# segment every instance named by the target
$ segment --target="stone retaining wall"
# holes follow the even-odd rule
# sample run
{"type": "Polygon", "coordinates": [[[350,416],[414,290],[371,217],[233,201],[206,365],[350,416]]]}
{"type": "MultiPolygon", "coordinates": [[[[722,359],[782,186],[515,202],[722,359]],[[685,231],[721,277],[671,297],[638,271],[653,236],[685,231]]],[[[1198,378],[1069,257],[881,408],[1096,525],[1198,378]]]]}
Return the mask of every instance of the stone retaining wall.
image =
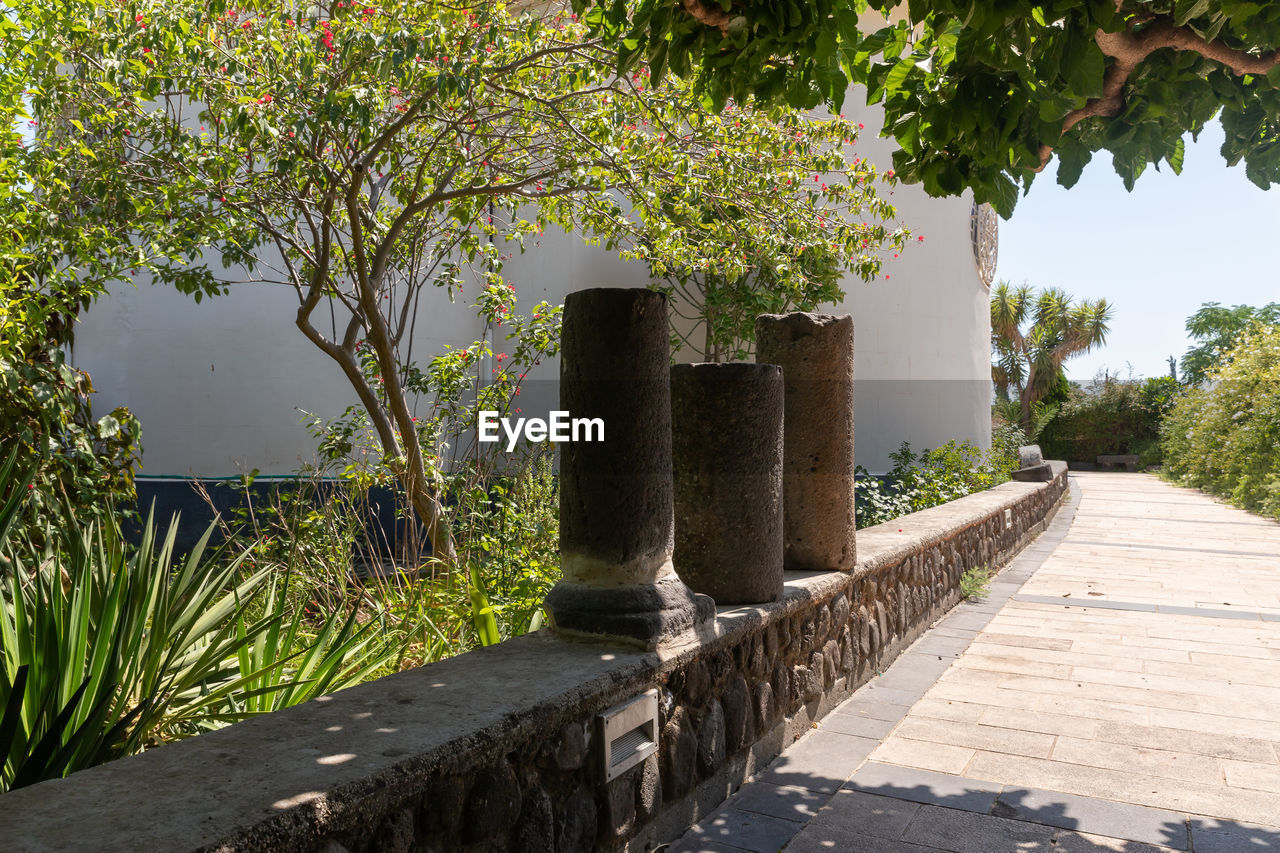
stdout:
{"type": "Polygon", "coordinates": [[[1009,484],[859,532],[855,572],[787,573],[785,595],[775,604],[719,608],[713,624],[679,636],[653,652],[556,639],[544,631],[357,687],[323,699],[0,797],[0,846],[7,851],[351,851],[531,851],[644,850],[677,836],[887,663],[959,599],[959,578],[969,568],[1001,565],[1022,548],[1052,517],[1066,488],[1066,466],[1055,462],[1050,482],[1009,484]],[[598,712],[653,687],[659,690],[659,753],[606,785],[592,725],[598,712]]]}

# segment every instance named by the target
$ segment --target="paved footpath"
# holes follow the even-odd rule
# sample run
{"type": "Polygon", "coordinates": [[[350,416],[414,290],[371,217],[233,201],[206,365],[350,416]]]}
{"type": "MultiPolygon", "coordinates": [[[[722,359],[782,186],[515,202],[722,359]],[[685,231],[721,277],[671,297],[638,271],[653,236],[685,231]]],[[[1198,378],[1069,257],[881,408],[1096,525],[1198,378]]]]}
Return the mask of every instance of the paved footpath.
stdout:
{"type": "Polygon", "coordinates": [[[1070,500],[1048,530],[996,577],[984,602],[959,605],[892,665],[822,721],[730,800],[671,846],[672,853],[867,851],[998,853],[1005,851],[1091,851],[1233,853],[1280,850],[1280,526],[1142,474],[1074,473],[1070,500]]]}

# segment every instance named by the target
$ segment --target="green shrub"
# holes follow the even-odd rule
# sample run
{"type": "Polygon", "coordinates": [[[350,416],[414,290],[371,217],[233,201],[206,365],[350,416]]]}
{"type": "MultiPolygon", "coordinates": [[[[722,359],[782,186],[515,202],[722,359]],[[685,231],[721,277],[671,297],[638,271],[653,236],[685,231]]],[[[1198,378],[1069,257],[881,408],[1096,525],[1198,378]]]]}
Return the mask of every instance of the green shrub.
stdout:
{"type": "Polygon", "coordinates": [[[1009,480],[1011,474],[1019,465],[1018,448],[1026,442],[1020,427],[1006,424],[993,429],[992,447],[985,453],[968,441],[960,442],[952,441],[917,455],[905,441],[891,457],[895,465],[884,478],[875,477],[859,465],[855,485],[857,525],[861,528],[877,524],[984,490],[1009,480]]]}
{"type": "Polygon", "coordinates": [[[543,622],[543,601],[560,576],[558,482],[552,470],[552,454],[546,446],[526,460],[521,468],[512,474],[491,477],[487,482],[473,485],[473,492],[461,499],[454,515],[460,554],[469,570],[473,616],[478,641],[487,646],[493,636],[505,638],[536,630],[543,622]],[[486,608],[495,617],[492,626],[484,617],[486,608]]]}
{"type": "Polygon", "coordinates": [[[131,505],[135,496],[133,474],[138,459],[140,424],[128,409],[120,406],[105,416],[94,418],[89,401],[93,391],[88,375],[68,364],[60,341],[49,340],[33,344],[29,353],[0,358],[0,435],[5,437],[5,451],[13,450],[19,469],[32,472],[32,490],[15,520],[24,540],[42,546],[44,528],[58,515],[58,505],[68,501],[82,521],[108,522],[116,512],[131,505]]]}
{"type": "Polygon", "coordinates": [[[543,600],[559,577],[558,486],[548,445],[535,448],[515,468],[478,471],[474,463],[463,463],[443,477],[458,558],[466,572],[432,571],[433,564],[421,558],[410,534],[397,543],[384,541],[369,503],[368,478],[303,476],[258,498],[246,487],[242,505],[223,525],[223,535],[249,551],[253,565],[293,577],[287,588],[291,608],[343,600],[358,592],[369,604],[385,611],[389,624],[407,637],[395,666],[416,666],[538,629],[544,623],[543,600]]]}
{"type": "Polygon", "coordinates": [[[988,593],[992,574],[988,566],[970,568],[961,576],[959,589],[963,598],[967,600],[982,600],[988,593]]]}
{"type": "Polygon", "coordinates": [[[1093,463],[1098,455],[1137,454],[1143,466],[1159,464],[1159,424],[1181,389],[1172,377],[1159,377],[1142,380],[1122,380],[1111,374],[1104,374],[1085,387],[1075,385],[1055,416],[1045,426],[1040,436],[1040,445],[1046,458],[1093,463]]]}
{"type": "Polygon", "coordinates": [[[1196,487],[1216,494],[1245,509],[1280,519],[1280,327],[1261,327],[1241,337],[1235,347],[1227,352],[1217,370],[1210,373],[1207,387],[1192,389],[1179,398],[1166,419],[1161,432],[1166,474],[1173,482],[1196,487]]]}

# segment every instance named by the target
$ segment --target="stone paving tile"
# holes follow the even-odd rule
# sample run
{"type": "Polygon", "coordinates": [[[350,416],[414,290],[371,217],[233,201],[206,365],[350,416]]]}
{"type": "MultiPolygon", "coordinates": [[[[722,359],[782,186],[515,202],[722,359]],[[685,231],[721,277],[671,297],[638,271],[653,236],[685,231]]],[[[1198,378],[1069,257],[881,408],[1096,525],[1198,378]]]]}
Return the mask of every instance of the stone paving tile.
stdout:
{"type": "Polygon", "coordinates": [[[1043,710],[1031,711],[1008,708],[988,707],[977,721],[983,725],[1046,735],[1063,735],[1088,739],[1094,737],[1100,721],[1083,715],[1056,713],[1043,710]]]}
{"type": "Polygon", "coordinates": [[[1037,732],[1032,732],[959,721],[940,720],[918,717],[914,712],[895,730],[895,736],[946,745],[1003,752],[1034,757],[1048,758],[1054,747],[1055,736],[1037,732]]]}
{"type": "MultiPolygon", "coordinates": [[[[1280,794],[1280,767],[1274,763],[1265,764],[1233,760],[1221,760],[1221,764],[1224,772],[1227,785],[1234,787],[1280,794]]],[[[1277,800],[1276,818],[1280,821],[1280,796],[1277,800]]],[[[1274,752],[1267,756],[1268,761],[1274,757],[1274,752]]]]}
{"type": "Polygon", "coordinates": [[[819,730],[862,737],[881,739],[887,736],[897,723],[897,720],[889,721],[850,714],[833,714],[828,715],[819,722],[819,730]]]}
{"type": "MultiPolygon", "coordinates": [[[[1222,699],[1215,697],[1213,702],[1201,702],[1209,698],[1202,694],[1184,693],[1133,686],[1101,683],[1080,679],[1056,679],[1023,675],[1009,675],[998,681],[998,686],[1043,694],[1057,694],[1066,696],[1150,707],[1165,707],[1201,709],[1215,707],[1222,704],[1222,699]]],[[[1241,715],[1262,719],[1273,719],[1276,713],[1280,713],[1280,706],[1268,709],[1260,704],[1246,705],[1247,697],[1235,696],[1231,700],[1235,711],[1241,715]]]]}
{"type": "Polygon", "coordinates": [[[725,805],[733,809],[752,812],[794,821],[803,821],[813,817],[831,800],[832,794],[791,786],[780,786],[761,781],[755,784],[746,785],[725,805]]]}
{"type": "MultiPolygon", "coordinates": [[[[1130,657],[1117,656],[1114,648],[1108,653],[1102,654],[1083,651],[1077,648],[1065,651],[1021,646],[1007,646],[986,643],[986,634],[979,634],[965,656],[966,659],[980,659],[1022,661],[1065,666],[1066,667],[1085,665],[1137,672],[1146,671],[1146,664],[1152,662],[1130,657]]],[[[1161,665],[1173,665],[1161,661],[1161,665]]]]}
{"type": "Polygon", "coordinates": [[[1235,666],[1228,664],[1204,664],[1188,662],[1143,661],[1142,669],[1145,673],[1184,679],[1192,678],[1211,683],[1235,684],[1268,687],[1280,687],[1280,667],[1235,666]]]}
{"type": "Polygon", "coordinates": [[[1249,719],[1174,708],[1152,708],[1150,712],[1151,725],[1163,727],[1188,730],[1201,733],[1207,737],[1212,736],[1243,737],[1280,742],[1280,727],[1269,721],[1249,719]]]}
{"type": "Polygon", "coordinates": [[[886,797],[855,790],[843,789],[838,791],[814,818],[813,822],[846,831],[860,833],[881,838],[898,839],[921,808],[920,804],[891,797],[886,797]]]}
{"type": "Polygon", "coordinates": [[[960,774],[976,754],[974,749],[911,739],[895,736],[886,741],[871,753],[871,758],[876,761],[952,774],[960,774]]]}
{"type": "Polygon", "coordinates": [[[1040,649],[1060,651],[1068,651],[1072,649],[1073,640],[1064,638],[1049,638],[1033,637],[1015,633],[1007,634],[991,632],[984,632],[975,638],[975,642],[986,644],[1040,649]]]}
{"type": "Polygon", "coordinates": [[[1054,791],[1007,785],[999,794],[993,812],[1004,817],[1034,822],[1095,835],[1115,837],[1183,850],[1187,849],[1186,817],[1180,813],[1054,791]]]}
{"type": "Polygon", "coordinates": [[[1153,777],[1209,784],[1221,783],[1222,775],[1218,760],[1208,756],[1062,736],[1058,738],[1052,753],[1052,761],[1140,773],[1153,777]]]}
{"type": "Polygon", "coordinates": [[[811,822],[786,848],[786,853],[862,853],[934,853],[939,849],[872,836],[859,832],[851,832],[821,823],[811,822]]]}
{"type": "MultiPolygon", "coordinates": [[[[882,675],[786,752],[764,777],[790,787],[751,785],[739,796],[764,821],[793,816],[807,822],[787,850],[966,851],[1044,850],[1143,853],[1188,849],[1188,832],[1198,853],[1280,849],[1280,769],[1280,527],[1143,475],[1098,473],[1072,478],[1072,507],[995,579],[985,602],[955,608],[882,675]],[[870,831],[859,807],[879,806],[880,836],[870,831]],[[850,747],[841,759],[829,754],[842,746],[850,747]],[[852,771],[842,789],[831,787],[852,771]]],[[[737,839],[702,833],[709,842],[741,846],[737,839]]]]}
{"type": "Polygon", "coordinates": [[[879,743],[879,739],[851,736],[828,731],[816,730],[808,733],[781,754],[758,779],[772,785],[801,787],[813,791],[832,793],[837,790],[879,743]]]}
{"type": "Polygon", "coordinates": [[[950,626],[944,622],[937,625],[930,629],[929,634],[935,636],[947,637],[961,639],[971,640],[978,632],[981,628],[963,628],[950,626]]]}
{"type": "Polygon", "coordinates": [[[868,761],[853,776],[846,785],[847,789],[926,804],[942,804],[949,808],[966,810],[985,814],[990,811],[1001,788],[1000,784],[935,772],[868,761]]]}
{"type": "Polygon", "coordinates": [[[1147,844],[1142,842],[1085,833],[1072,830],[1061,830],[1054,837],[1053,850],[1057,853],[1163,853],[1186,848],[1178,848],[1147,844]]]}
{"type": "MultiPolygon", "coordinates": [[[[1092,601],[1082,600],[1080,606],[1098,609],[1118,610],[1134,612],[1157,612],[1156,604],[1120,601],[1109,601],[1102,598],[1098,598],[1092,601]]],[[[1021,603],[1028,603],[1047,604],[1061,606],[1063,602],[1062,597],[1041,596],[1029,594],[1021,594],[1017,600],[1021,603]]]]}
{"type": "MultiPolygon", "coordinates": [[[[1208,737],[1204,731],[1156,726],[1144,726],[1112,721],[1097,722],[1092,737],[1102,741],[1238,760],[1270,764],[1276,764],[1273,744],[1267,740],[1216,733],[1208,737]]],[[[1063,732],[1078,737],[1089,736],[1063,732]]]]}
{"type": "Polygon", "coordinates": [[[972,650],[959,658],[955,665],[961,668],[978,669],[996,672],[1039,676],[1049,678],[1067,679],[1073,671],[1071,665],[1049,663],[1011,654],[993,654],[976,650],[972,650]]]}
{"type": "Polygon", "coordinates": [[[832,712],[832,716],[862,716],[896,723],[904,717],[910,709],[910,705],[887,702],[857,694],[832,712]]]}
{"type": "MultiPolygon", "coordinates": [[[[1191,677],[1128,672],[1085,666],[1077,666],[1070,669],[1069,678],[1098,685],[1110,685],[1171,693],[1181,693],[1222,698],[1237,696],[1280,704],[1280,688],[1270,688],[1238,683],[1227,684],[1219,681],[1202,681],[1191,677]]],[[[957,664],[964,666],[964,657],[957,664]]]]}
{"type": "MultiPolygon", "coordinates": [[[[922,661],[926,666],[910,666],[911,660],[902,662],[908,665],[901,669],[895,665],[892,671],[880,676],[873,682],[876,690],[892,689],[912,694],[916,698],[923,694],[951,664],[949,660],[939,668],[936,656],[922,661]]],[[[918,659],[922,657],[918,655],[912,655],[918,659]]]]}
{"type": "Polygon", "coordinates": [[[1185,651],[1189,653],[1202,653],[1235,657],[1243,657],[1261,661],[1280,659],[1280,649],[1269,648],[1265,645],[1252,647],[1235,644],[1224,645],[1197,641],[1174,637],[1149,638],[1133,637],[1122,637],[1120,643],[1126,647],[1149,648],[1154,645],[1168,651],[1185,651]]]}
{"type": "Polygon", "coordinates": [[[1192,818],[1189,825],[1194,853],[1251,853],[1255,851],[1280,851],[1280,828],[1223,820],[1204,818],[1192,818]]]}
{"type": "Polygon", "coordinates": [[[979,814],[932,805],[923,805],[901,837],[903,841],[958,853],[992,853],[996,851],[1017,851],[1021,853],[1036,851],[1051,851],[1054,829],[1048,826],[979,814]]]}
{"type": "Polygon", "coordinates": [[[1276,794],[1231,788],[1223,784],[1206,785],[1185,781],[1155,778],[1144,774],[995,753],[979,752],[965,771],[974,777],[1013,786],[1035,787],[1092,797],[1202,815],[1220,816],[1229,812],[1235,819],[1263,824],[1276,820],[1276,794]]]}
{"type": "Polygon", "coordinates": [[[989,711],[994,710],[992,706],[985,704],[950,700],[938,698],[924,698],[911,709],[913,714],[922,717],[937,719],[967,722],[979,722],[981,717],[989,711]]]}
{"type": "Polygon", "coordinates": [[[976,631],[983,629],[991,621],[989,614],[968,612],[958,615],[950,616],[945,619],[945,627],[955,630],[970,629],[976,631]]]}
{"type": "Polygon", "coordinates": [[[1227,654],[1193,651],[1187,653],[1190,663],[1208,667],[1215,667],[1225,671],[1268,674],[1280,672],[1280,670],[1270,655],[1245,655],[1242,650],[1240,654],[1227,654]]]}
{"type": "Polygon", "coordinates": [[[802,823],[750,812],[722,808],[691,829],[688,835],[672,847],[671,853],[687,853],[707,849],[704,845],[710,842],[725,845],[754,853],[776,853],[802,829],[802,823]],[[682,846],[687,843],[694,846],[682,846]]]}
{"type": "Polygon", "coordinates": [[[878,700],[892,704],[911,706],[920,698],[924,690],[920,689],[907,690],[898,688],[886,687],[880,687],[873,682],[858,692],[864,692],[866,700],[878,700]]]}
{"type": "Polygon", "coordinates": [[[946,653],[962,653],[972,639],[972,636],[949,636],[939,633],[936,628],[930,630],[921,637],[908,649],[908,653],[931,653],[936,650],[940,650],[946,653]]]}
{"type": "MultiPolygon", "coordinates": [[[[1018,710],[1033,711],[1043,706],[1044,698],[1032,691],[1014,690],[988,685],[970,685],[959,682],[940,682],[926,696],[924,701],[931,699],[956,702],[964,702],[1018,710]]],[[[1147,719],[1144,708],[1141,718],[1144,722],[1147,719]]]]}
{"type": "Polygon", "coordinates": [[[1084,655],[1117,655],[1125,659],[1136,661],[1159,660],[1177,662],[1188,662],[1193,659],[1196,653],[1183,650],[1123,643],[1119,644],[1097,642],[1090,637],[1078,639],[1072,648],[1084,655]]]}
{"type": "Polygon", "coordinates": [[[1160,605],[1159,612],[1172,614],[1198,616],[1206,618],[1229,619],[1251,621],[1261,621],[1262,615],[1256,611],[1233,611],[1221,608],[1210,608],[1197,605],[1192,607],[1173,605],[1160,605]]]}
{"type": "Polygon", "coordinates": [[[957,655],[962,654],[969,644],[964,641],[950,640],[958,645],[954,654],[950,655],[939,654],[930,650],[922,641],[918,641],[897,659],[887,675],[897,675],[901,673],[929,672],[935,679],[949,668],[957,655]]]}

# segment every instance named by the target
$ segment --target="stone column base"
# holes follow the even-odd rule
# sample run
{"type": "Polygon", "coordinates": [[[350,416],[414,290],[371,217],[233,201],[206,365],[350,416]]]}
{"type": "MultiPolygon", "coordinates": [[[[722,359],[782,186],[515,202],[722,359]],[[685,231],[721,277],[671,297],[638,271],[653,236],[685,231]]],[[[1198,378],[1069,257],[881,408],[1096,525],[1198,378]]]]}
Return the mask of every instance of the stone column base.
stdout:
{"type": "Polygon", "coordinates": [[[715,604],[709,596],[694,593],[672,573],[653,582],[609,587],[589,586],[565,580],[558,582],[545,600],[553,628],[559,634],[598,640],[613,640],[653,651],[663,638],[711,621],[715,616],[715,604]]]}

